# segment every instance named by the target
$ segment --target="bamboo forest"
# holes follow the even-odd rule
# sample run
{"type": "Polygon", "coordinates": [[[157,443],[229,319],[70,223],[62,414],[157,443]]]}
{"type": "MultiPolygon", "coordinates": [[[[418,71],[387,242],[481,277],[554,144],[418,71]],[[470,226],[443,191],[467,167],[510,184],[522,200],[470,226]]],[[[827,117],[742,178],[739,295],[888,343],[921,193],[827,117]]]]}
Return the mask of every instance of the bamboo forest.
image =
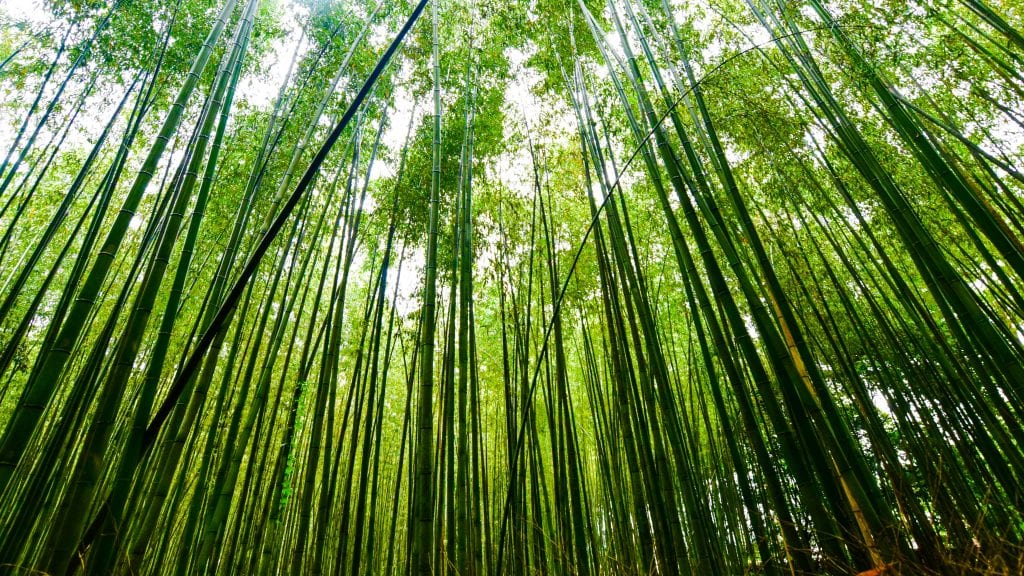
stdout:
{"type": "Polygon", "coordinates": [[[463,576],[1024,575],[1024,1],[987,0],[0,0],[0,575],[303,575],[463,576]]]}

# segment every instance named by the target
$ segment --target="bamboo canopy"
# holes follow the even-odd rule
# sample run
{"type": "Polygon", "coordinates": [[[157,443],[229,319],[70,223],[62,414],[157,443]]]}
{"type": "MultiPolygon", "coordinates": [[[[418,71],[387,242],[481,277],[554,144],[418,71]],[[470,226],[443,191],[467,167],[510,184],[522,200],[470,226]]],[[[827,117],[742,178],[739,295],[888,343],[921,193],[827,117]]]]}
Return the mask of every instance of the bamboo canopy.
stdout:
{"type": "Polygon", "coordinates": [[[214,574],[358,575],[1008,575],[1024,573],[1024,6],[1014,0],[274,0],[4,0],[0,16],[0,573],[57,575],[214,574]]]}

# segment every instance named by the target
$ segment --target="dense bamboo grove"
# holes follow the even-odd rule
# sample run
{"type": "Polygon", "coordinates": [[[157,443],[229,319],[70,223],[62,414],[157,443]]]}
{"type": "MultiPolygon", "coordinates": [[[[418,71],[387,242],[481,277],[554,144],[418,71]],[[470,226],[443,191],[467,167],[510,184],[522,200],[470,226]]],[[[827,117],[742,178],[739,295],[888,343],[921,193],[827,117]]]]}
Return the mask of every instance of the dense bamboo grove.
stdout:
{"type": "Polygon", "coordinates": [[[15,574],[432,574],[489,575],[992,574],[1024,574],[1024,7],[1014,0],[433,0],[82,0],[37,4],[3,1],[0,13],[0,572],[15,574]]]}

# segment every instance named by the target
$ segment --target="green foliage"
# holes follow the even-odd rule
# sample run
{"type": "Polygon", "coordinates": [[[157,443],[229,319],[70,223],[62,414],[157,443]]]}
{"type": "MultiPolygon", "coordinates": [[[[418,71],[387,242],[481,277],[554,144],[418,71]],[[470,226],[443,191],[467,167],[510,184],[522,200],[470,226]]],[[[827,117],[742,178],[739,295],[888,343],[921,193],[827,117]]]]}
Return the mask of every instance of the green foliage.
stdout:
{"type": "MultiPolygon", "coordinates": [[[[288,451],[286,457],[283,475],[283,481],[280,488],[280,496],[279,505],[283,507],[287,506],[289,499],[294,492],[293,483],[293,478],[296,474],[298,456],[295,451],[294,446],[290,446],[288,451]]],[[[300,436],[306,419],[305,408],[307,400],[306,396],[308,389],[304,382],[298,382],[296,386],[298,393],[298,399],[296,413],[294,419],[295,423],[295,427],[293,432],[294,436],[300,436]]]]}
{"type": "Polygon", "coordinates": [[[1012,0],[444,1],[429,6],[373,84],[360,91],[418,2],[79,0],[47,3],[31,20],[0,9],[0,402],[0,566],[57,573],[104,574],[847,574],[894,565],[904,574],[1018,573],[1024,532],[1024,114],[1024,11],[1012,0]],[[330,146],[321,147],[359,94],[366,97],[330,146]]]}

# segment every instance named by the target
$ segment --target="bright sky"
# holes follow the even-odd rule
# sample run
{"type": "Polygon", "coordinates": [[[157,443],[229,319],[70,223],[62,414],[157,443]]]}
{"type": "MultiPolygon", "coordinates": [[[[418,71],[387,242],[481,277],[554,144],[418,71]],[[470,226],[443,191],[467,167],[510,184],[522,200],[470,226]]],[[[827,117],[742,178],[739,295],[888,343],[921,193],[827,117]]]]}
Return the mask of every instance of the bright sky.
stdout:
{"type": "Polygon", "coordinates": [[[42,9],[42,4],[40,0],[0,0],[0,11],[4,12],[7,17],[11,17],[15,20],[25,20],[37,22],[43,22],[47,20],[48,13],[42,9]]]}

